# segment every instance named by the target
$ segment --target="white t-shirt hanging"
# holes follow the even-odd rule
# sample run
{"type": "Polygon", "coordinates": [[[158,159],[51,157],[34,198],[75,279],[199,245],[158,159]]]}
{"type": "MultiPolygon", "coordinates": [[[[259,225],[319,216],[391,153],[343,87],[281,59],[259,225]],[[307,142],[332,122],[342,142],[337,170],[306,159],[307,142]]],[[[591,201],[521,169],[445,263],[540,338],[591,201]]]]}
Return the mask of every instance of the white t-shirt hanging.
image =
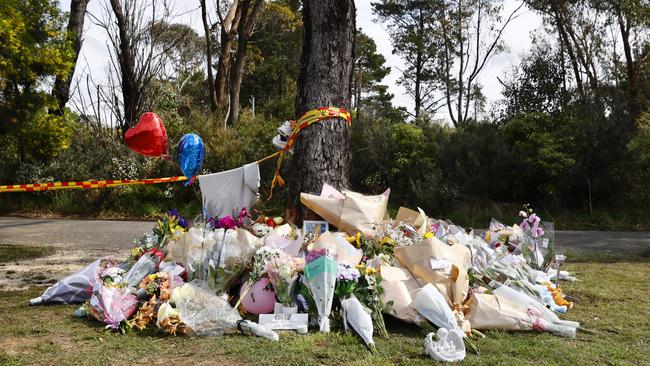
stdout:
{"type": "Polygon", "coordinates": [[[221,217],[229,215],[236,215],[240,212],[242,208],[249,208],[257,201],[260,182],[260,175],[258,163],[251,163],[235,169],[223,172],[199,176],[198,179],[203,198],[203,207],[211,217],[221,217]]]}

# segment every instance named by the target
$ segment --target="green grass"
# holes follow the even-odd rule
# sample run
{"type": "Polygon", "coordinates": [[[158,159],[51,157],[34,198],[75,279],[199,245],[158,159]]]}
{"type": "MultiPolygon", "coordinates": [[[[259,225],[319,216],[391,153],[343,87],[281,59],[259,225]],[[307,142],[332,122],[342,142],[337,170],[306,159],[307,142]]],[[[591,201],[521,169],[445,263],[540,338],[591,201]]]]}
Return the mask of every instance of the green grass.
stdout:
{"type": "MultiPolygon", "coordinates": [[[[555,230],[589,230],[612,231],[650,231],[650,211],[646,208],[631,208],[627,207],[623,209],[609,208],[601,208],[595,209],[591,212],[587,210],[569,209],[550,210],[536,207],[537,213],[546,221],[555,222],[555,230]]],[[[513,203],[499,203],[488,200],[477,200],[462,203],[455,206],[451,211],[443,213],[431,213],[431,217],[442,218],[449,218],[452,222],[467,228],[486,228],[493,217],[505,224],[509,225],[522,221],[518,214],[523,206],[513,203]]]]}
{"type": "Polygon", "coordinates": [[[24,260],[45,256],[53,253],[55,249],[51,247],[32,246],[16,245],[0,244],[0,263],[24,260]]]}
{"type": "MultiPolygon", "coordinates": [[[[74,305],[31,307],[24,305],[28,299],[39,294],[42,288],[34,288],[27,291],[0,292],[0,307],[3,311],[3,325],[0,329],[0,364],[15,365],[47,364],[68,365],[141,364],[231,364],[236,365],[259,364],[305,365],[338,364],[361,365],[428,365],[435,363],[425,355],[423,344],[425,332],[411,325],[394,320],[387,322],[391,338],[387,340],[375,337],[378,353],[371,355],[356,336],[336,330],[329,334],[312,333],[302,336],[289,333],[282,334],[279,343],[234,333],[218,338],[198,338],[166,336],[152,330],[121,335],[106,331],[95,321],[73,317],[74,305]]],[[[599,256],[595,262],[576,262],[565,265],[566,269],[573,271],[581,281],[564,285],[565,292],[580,300],[566,318],[579,321],[587,328],[595,330],[597,334],[579,333],[575,340],[564,339],[547,334],[493,331],[486,332],[487,338],[477,340],[481,355],[469,354],[462,364],[475,365],[584,365],[590,364],[635,365],[650,364],[650,318],[648,314],[650,294],[645,283],[650,276],[649,261],[637,258],[632,261],[620,257],[610,258],[608,264],[599,256]]]]}

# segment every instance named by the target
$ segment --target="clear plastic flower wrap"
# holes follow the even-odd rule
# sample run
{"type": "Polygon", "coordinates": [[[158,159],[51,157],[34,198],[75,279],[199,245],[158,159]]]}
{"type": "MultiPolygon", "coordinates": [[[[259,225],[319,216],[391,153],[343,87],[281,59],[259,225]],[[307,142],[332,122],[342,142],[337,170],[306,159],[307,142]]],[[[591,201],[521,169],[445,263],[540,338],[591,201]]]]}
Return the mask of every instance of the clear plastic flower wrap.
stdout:
{"type": "Polygon", "coordinates": [[[207,257],[206,253],[211,251],[216,242],[216,238],[214,231],[198,226],[191,228],[186,232],[176,241],[169,244],[167,248],[169,259],[181,264],[186,269],[189,278],[205,278],[207,275],[207,269],[203,264],[207,257]]]}
{"type": "Polygon", "coordinates": [[[214,235],[215,243],[206,253],[205,265],[207,269],[207,280],[208,286],[218,294],[224,293],[232,283],[240,277],[246,266],[250,261],[259,243],[258,239],[246,230],[240,228],[234,229],[222,229],[214,230],[214,235]]]}
{"type": "Polygon", "coordinates": [[[156,272],[160,259],[155,255],[151,253],[144,253],[138,260],[129,270],[124,277],[129,287],[134,287],[138,286],[143,279],[148,275],[156,272]]]}
{"type": "Polygon", "coordinates": [[[90,312],[96,319],[105,323],[109,329],[118,329],[122,321],[126,320],[135,312],[137,304],[137,300],[135,296],[126,292],[121,288],[104,286],[100,284],[95,289],[89,301],[89,308],[90,312]]]}
{"type": "Polygon", "coordinates": [[[258,324],[242,320],[238,312],[228,304],[228,302],[222,298],[201,287],[201,285],[196,283],[187,283],[180,287],[175,288],[172,293],[171,301],[175,304],[180,320],[191,328],[193,333],[200,336],[221,336],[227,330],[239,329],[243,331],[249,331],[253,334],[273,340],[280,339],[276,333],[258,324]]]}

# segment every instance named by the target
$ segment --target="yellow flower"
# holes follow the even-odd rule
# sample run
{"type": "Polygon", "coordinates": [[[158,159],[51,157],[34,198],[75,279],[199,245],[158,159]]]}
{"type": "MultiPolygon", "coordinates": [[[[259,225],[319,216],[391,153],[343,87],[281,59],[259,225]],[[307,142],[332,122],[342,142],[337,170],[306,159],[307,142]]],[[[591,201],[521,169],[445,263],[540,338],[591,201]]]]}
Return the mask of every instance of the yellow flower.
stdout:
{"type": "Polygon", "coordinates": [[[386,245],[384,244],[394,245],[392,246],[396,245],[396,241],[389,237],[385,237],[380,241],[380,245],[386,245]]]}
{"type": "Polygon", "coordinates": [[[346,237],[346,239],[349,243],[353,244],[357,247],[360,247],[361,241],[362,232],[356,232],[358,233],[354,236],[346,237]]]}
{"type": "Polygon", "coordinates": [[[428,239],[434,237],[434,233],[432,232],[426,232],[424,235],[424,239],[428,239]]]}
{"type": "Polygon", "coordinates": [[[135,247],[131,249],[131,257],[136,258],[140,256],[142,254],[143,250],[141,247],[135,247]]]}
{"type": "Polygon", "coordinates": [[[376,273],[377,272],[374,268],[368,267],[365,269],[366,275],[372,275],[376,273]]]}

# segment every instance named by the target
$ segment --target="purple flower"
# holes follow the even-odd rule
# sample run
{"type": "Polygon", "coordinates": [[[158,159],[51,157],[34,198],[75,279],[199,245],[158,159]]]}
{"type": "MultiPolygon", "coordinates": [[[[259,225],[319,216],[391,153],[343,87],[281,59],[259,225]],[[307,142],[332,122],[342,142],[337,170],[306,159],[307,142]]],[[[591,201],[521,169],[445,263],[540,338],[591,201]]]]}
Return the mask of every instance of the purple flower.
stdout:
{"type": "Polygon", "coordinates": [[[208,217],[206,220],[206,221],[210,228],[214,229],[217,228],[218,220],[217,218],[212,217],[208,217]]]}
{"type": "Polygon", "coordinates": [[[180,213],[177,209],[173,209],[168,211],[167,210],[167,215],[171,217],[172,218],[176,218],[177,220],[178,225],[185,229],[189,226],[187,221],[180,213]]]}
{"type": "Polygon", "coordinates": [[[346,263],[338,263],[338,270],[337,281],[351,281],[358,282],[360,277],[360,273],[358,269],[346,263]]]}
{"type": "Polygon", "coordinates": [[[534,238],[544,235],[544,231],[540,225],[542,220],[534,213],[523,219],[522,223],[520,225],[521,229],[525,231],[529,231],[534,238]]]}
{"type": "Polygon", "coordinates": [[[326,248],[320,248],[309,251],[306,256],[305,259],[307,263],[311,262],[324,255],[327,255],[328,252],[326,248]]]}

